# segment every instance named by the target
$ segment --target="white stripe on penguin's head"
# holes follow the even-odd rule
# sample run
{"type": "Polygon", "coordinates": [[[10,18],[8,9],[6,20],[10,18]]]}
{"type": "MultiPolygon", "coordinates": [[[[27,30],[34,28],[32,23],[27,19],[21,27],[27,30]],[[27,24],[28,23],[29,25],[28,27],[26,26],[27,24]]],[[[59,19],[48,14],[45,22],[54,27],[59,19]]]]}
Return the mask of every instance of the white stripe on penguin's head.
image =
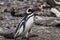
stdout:
{"type": "Polygon", "coordinates": [[[28,14],[30,14],[34,12],[35,10],[31,8],[28,8],[26,12],[28,14]]]}

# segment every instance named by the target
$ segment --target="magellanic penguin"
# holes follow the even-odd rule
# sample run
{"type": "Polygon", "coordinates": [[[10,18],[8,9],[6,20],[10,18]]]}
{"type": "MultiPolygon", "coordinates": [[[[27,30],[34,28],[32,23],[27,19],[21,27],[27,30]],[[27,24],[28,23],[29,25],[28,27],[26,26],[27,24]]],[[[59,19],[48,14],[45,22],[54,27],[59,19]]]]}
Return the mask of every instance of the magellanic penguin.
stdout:
{"type": "Polygon", "coordinates": [[[34,22],[34,18],[36,14],[32,13],[35,11],[39,11],[37,10],[32,8],[28,8],[25,14],[27,14],[25,16],[19,24],[16,29],[16,30],[9,29],[4,27],[5,28],[0,27],[0,35],[4,36],[5,38],[16,39],[18,37],[26,37],[27,40],[29,40],[29,33],[31,29],[34,22]]]}
{"type": "Polygon", "coordinates": [[[24,36],[27,38],[28,38],[29,32],[32,27],[33,23],[34,23],[34,19],[32,18],[34,18],[34,14],[33,13],[35,10],[31,8],[28,8],[25,14],[26,14],[26,15],[19,24],[15,32],[15,36],[13,37],[24,36]]]}

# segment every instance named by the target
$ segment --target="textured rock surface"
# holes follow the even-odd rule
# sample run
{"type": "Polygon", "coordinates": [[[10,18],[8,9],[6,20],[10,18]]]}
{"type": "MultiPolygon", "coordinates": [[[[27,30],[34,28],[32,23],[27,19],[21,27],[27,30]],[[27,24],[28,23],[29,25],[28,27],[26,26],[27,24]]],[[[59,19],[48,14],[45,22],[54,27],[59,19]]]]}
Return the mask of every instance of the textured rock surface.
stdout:
{"type": "Polygon", "coordinates": [[[54,17],[45,17],[37,16],[33,19],[35,19],[35,23],[37,24],[44,25],[55,25],[60,24],[60,18],[54,17]]]}

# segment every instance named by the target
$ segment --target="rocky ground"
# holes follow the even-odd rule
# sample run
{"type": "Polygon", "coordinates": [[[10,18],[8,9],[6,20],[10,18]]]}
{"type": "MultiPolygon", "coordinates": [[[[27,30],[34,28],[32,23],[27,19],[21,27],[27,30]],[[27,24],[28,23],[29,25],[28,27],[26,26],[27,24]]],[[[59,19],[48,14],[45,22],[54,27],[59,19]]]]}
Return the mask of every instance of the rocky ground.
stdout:
{"type": "MultiPolygon", "coordinates": [[[[38,8],[42,10],[40,10],[36,12],[34,13],[36,13],[40,16],[49,17],[47,16],[52,17],[53,17],[55,16],[50,13],[50,8],[48,8],[42,9],[42,7],[41,5],[45,3],[44,2],[43,0],[21,0],[15,1],[17,0],[12,0],[6,1],[8,0],[2,0],[2,3],[4,3],[4,4],[0,4],[0,27],[8,27],[12,29],[16,28],[18,25],[20,21],[23,17],[15,17],[11,16],[10,12],[5,12],[4,13],[4,9],[6,9],[7,7],[8,11],[10,11],[10,10],[13,6],[17,11],[18,15],[20,12],[20,14],[24,14],[24,12],[25,12],[27,8],[31,7],[34,8],[38,8]]],[[[42,25],[38,25],[34,24],[32,30],[31,34],[35,34],[39,36],[35,37],[30,37],[30,40],[60,40],[60,27],[56,26],[48,26],[44,25],[46,26],[42,25]]],[[[0,40],[15,40],[13,39],[6,39],[2,37],[0,37],[0,40]]],[[[55,7],[60,10],[59,7],[60,6],[55,7]]],[[[26,39],[21,39],[24,40],[26,39]]],[[[17,40],[19,40],[18,38],[17,40]]]]}

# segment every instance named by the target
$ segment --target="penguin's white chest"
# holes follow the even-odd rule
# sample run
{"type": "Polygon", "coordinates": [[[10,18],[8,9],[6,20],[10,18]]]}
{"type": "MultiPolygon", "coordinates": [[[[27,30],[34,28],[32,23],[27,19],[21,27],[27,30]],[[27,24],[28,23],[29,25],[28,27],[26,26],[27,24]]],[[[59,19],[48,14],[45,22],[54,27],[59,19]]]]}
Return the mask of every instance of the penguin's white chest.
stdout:
{"type": "Polygon", "coordinates": [[[27,21],[25,25],[25,31],[27,32],[32,26],[34,22],[33,18],[35,16],[30,17],[27,21]]]}
{"type": "Polygon", "coordinates": [[[27,20],[25,24],[25,29],[23,33],[23,24],[22,27],[17,31],[16,36],[19,35],[23,35],[27,33],[29,30],[30,29],[31,29],[34,22],[33,18],[35,17],[33,16],[31,17],[27,20]],[[18,34],[18,33],[19,33],[20,34],[18,34]]]}

